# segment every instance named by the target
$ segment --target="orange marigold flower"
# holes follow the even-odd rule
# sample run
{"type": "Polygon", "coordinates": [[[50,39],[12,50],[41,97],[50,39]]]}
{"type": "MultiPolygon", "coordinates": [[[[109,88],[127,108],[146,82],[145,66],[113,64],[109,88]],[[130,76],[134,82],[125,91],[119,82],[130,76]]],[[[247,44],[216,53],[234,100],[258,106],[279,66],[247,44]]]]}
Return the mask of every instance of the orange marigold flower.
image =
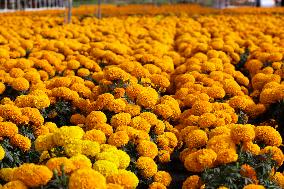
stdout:
{"type": "Polygon", "coordinates": [[[3,94],[6,88],[5,84],[1,82],[0,83],[0,94],[3,94]]]}
{"type": "Polygon", "coordinates": [[[51,171],[56,170],[60,176],[62,174],[61,170],[61,166],[64,165],[64,170],[66,174],[67,172],[67,174],[73,171],[74,169],[75,171],[75,167],[72,161],[65,157],[54,157],[56,158],[52,158],[47,161],[46,165],[51,171]]]}
{"type": "Polygon", "coordinates": [[[161,183],[159,182],[153,182],[149,185],[149,189],[166,189],[167,187],[161,183]]]}
{"type": "Polygon", "coordinates": [[[152,88],[146,87],[148,88],[143,88],[143,90],[138,94],[137,98],[137,102],[140,106],[141,105],[146,108],[153,108],[156,104],[158,101],[158,97],[159,99],[158,93],[152,88]]]}
{"type": "Polygon", "coordinates": [[[18,91],[24,91],[28,90],[30,86],[29,83],[25,78],[19,77],[20,78],[15,78],[13,81],[11,87],[12,85],[12,88],[18,91]]]}
{"type": "Polygon", "coordinates": [[[135,116],[137,117],[132,118],[131,123],[131,127],[135,128],[135,129],[144,131],[148,133],[150,131],[151,125],[143,118],[139,116],[135,116]]]}
{"type": "Polygon", "coordinates": [[[212,110],[212,104],[210,102],[206,101],[196,101],[193,105],[191,111],[192,111],[194,115],[199,116],[205,113],[210,113],[212,110]]]}
{"type": "Polygon", "coordinates": [[[129,142],[129,138],[127,132],[125,131],[118,131],[118,132],[111,134],[108,140],[108,144],[118,147],[123,147],[121,146],[125,145],[129,142]]]}
{"type": "Polygon", "coordinates": [[[96,125],[101,124],[103,124],[107,122],[107,118],[105,114],[103,112],[99,111],[92,111],[86,118],[86,119],[85,123],[87,128],[89,129],[93,129],[96,125]]]}
{"type": "Polygon", "coordinates": [[[282,188],[284,188],[284,177],[283,173],[277,172],[273,175],[272,180],[282,188]]]}
{"type": "Polygon", "coordinates": [[[254,126],[249,124],[243,125],[238,125],[240,124],[236,125],[231,129],[231,136],[234,141],[238,144],[241,142],[246,142],[253,141],[255,137],[255,135],[254,126]]]}
{"type": "Polygon", "coordinates": [[[106,141],[106,137],[104,133],[105,132],[103,132],[100,130],[93,129],[88,131],[84,134],[83,138],[84,140],[88,140],[98,142],[100,144],[104,144],[106,141]]]}
{"type": "Polygon", "coordinates": [[[183,182],[182,189],[198,189],[200,188],[202,184],[201,185],[201,180],[199,176],[197,175],[193,175],[189,177],[183,182]]]}
{"type": "Polygon", "coordinates": [[[280,134],[277,130],[272,127],[268,126],[259,126],[255,127],[256,140],[259,141],[263,141],[266,145],[275,146],[279,147],[282,143],[282,139],[280,134]]]}
{"type": "Polygon", "coordinates": [[[158,171],[154,176],[154,181],[157,182],[161,183],[165,186],[169,186],[172,180],[172,178],[170,174],[168,172],[164,171],[158,171]]]}
{"type": "Polygon", "coordinates": [[[10,141],[12,145],[14,145],[18,147],[22,150],[24,151],[28,151],[31,147],[31,140],[27,137],[20,134],[15,134],[17,135],[12,135],[14,136],[10,137],[10,141]]]}
{"type": "Polygon", "coordinates": [[[122,188],[129,189],[136,188],[138,185],[139,181],[136,175],[133,173],[129,171],[121,169],[121,170],[118,171],[118,173],[113,174],[107,177],[107,183],[119,184],[120,185],[124,187],[122,188]]]}
{"type": "Polygon", "coordinates": [[[284,160],[284,156],[282,150],[279,148],[275,146],[266,146],[265,148],[261,150],[260,154],[270,154],[272,155],[272,159],[273,159],[277,162],[278,166],[281,166],[282,165],[284,160]]]}
{"type": "Polygon", "coordinates": [[[154,160],[148,157],[146,157],[140,156],[142,157],[139,157],[136,163],[136,165],[139,171],[141,171],[142,176],[145,178],[149,178],[153,176],[157,173],[157,165],[154,160]]]}
{"type": "Polygon", "coordinates": [[[158,150],[157,145],[153,142],[145,140],[141,140],[141,142],[140,140],[136,148],[136,149],[139,155],[142,156],[149,157],[153,159],[158,155],[158,150]]]}
{"type": "Polygon", "coordinates": [[[15,181],[11,181],[7,183],[0,188],[4,189],[28,189],[28,188],[22,181],[18,180],[13,180],[15,181]]]}
{"type": "Polygon", "coordinates": [[[254,184],[250,184],[245,186],[244,185],[243,189],[265,189],[265,187],[261,185],[254,184]]]}
{"type": "Polygon", "coordinates": [[[11,137],[18,133],[18,128],[14,123],[10,122],[0,122],[0,136],[3,137],[11,137]]]}
{"type": "Polygon", "coordinates": [[[53,175],[52,171],[49,170],[46,166],[40,165],[36,165],[32,163],[26,163],[15,169],[15,170],[13,173],[13,179],[22,181],[23,183],[29,187],[38,187],[42,185],[46,185],[51,179],[53,175]]]}
{"type": "Polygon", "coordinates": [[[207,133],[202,130],[198,129],[199,130],[194,130],[190,132],[189,133],[187,136],[183,136],[185,137],[184,139],[186,144],[188,148],[192,149],[193,148],[199,148],[206,145],[206,144],[208,140],[207,133]]]}
{"type": "Polygon", "coordinates": [[[259,182],[257,180],[256,170],[255,172],[254,168],[247,164],[243,164],[241,167],[241,169],[240,174],[244,177],[250,178],[253,182],[254,180],[254,184],[255,183],[259,182]]]}

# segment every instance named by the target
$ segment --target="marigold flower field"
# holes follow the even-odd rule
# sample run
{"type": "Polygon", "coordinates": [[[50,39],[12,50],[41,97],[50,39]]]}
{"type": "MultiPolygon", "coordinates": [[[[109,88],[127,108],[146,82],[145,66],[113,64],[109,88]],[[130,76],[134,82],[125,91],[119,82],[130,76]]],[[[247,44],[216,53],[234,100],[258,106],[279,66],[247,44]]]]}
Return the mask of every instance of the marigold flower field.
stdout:
{"type": "Polygon", "coordinates": [[[2,189],[132,189],[137,188],[148,189],[279,189],[284,188],[282,137],[284,133],[284,13],[282,8],[262,9],[245,8],[229,10],[217,10],[195,6],[181,5],[170,7],[151,8],[143,14],[143,6],[132,5],[121,8],[122,13],[107,5],[104,10],[109,10],[111,16],[106,16],[100,20],[91,15],[87,16],[82,15],[86,7],[75,9],[71,24],[64,24],[64,20],[59,11],[48,10],[41,13],[17,12],[0,16],[0,181],[2,189]],[[184,13],[172,11],[183,9],[184,13]],[[131,15],[124,15],[131,10],[131,15]],[[196,10],[187,14],[188,10],[196,10]]]}

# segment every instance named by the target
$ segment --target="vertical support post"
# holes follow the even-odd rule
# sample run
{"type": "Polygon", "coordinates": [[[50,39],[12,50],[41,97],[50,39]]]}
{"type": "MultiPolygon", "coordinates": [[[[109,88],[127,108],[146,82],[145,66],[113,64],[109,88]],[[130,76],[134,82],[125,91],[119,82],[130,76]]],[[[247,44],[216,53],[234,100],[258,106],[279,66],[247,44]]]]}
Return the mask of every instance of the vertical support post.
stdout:
{"type": "Polygon", "coordinates": [[[97,9],[98,7],[97,12],[97,18],[100,19],[101,19],[101,0],[98,0],[98,5],[97,9]]]}
{"type": "Polygon", "coordinates": [[[67,6],[66,5],[67,11],[67,19],[65,16],[66,20],[66,21],[69,25],[71,23],[72,11],[72,0],[66,0],[67,6]]]}
{"type": "Polygon", "coordinates": [[[20,10],[20,0],[17,0],[17,10],[20,10]]]}
{"type": "Polygon", "coordinates": [[[5,10],[9,9],[8,8],[8,4],[7,0],[5,0],[5,10]]]}

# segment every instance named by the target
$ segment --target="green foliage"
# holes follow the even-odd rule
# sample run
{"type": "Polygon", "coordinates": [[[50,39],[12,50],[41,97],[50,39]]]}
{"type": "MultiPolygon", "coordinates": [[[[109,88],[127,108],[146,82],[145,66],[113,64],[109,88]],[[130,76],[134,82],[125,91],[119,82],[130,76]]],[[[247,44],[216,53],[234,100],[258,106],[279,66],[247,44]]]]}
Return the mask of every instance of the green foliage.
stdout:
{"type": "Polygon", "coordinates": [[[1,100],[6,97],[7,97],[14,101],[17,97],[21,95],[25,95],[28,94],[28,91],[18,91],[14,89],[9,85],[6,84],[5,88],[6,86],[5,92],[0,95],[0,100],[1,100]]]}
{"type": "Polygon", "coordinates": [[[42,110],[41,109],[41,113],[44,118],[46,122],[55,122],[58,127],[71,125],[70,120],[70,119],[73,114],[78,113],[77,109],[74,107],[73,106],[71,102],[63,100],[59,100],[54,104],[53,104],[46,108],[42,110]]]}
{"type": "Polygon", "coordinates": [[[4,159],[0,162],[0,168],[10,168],[17,167],[23,164],[24,163],[38,163],[40,155],[35,149],[34,143],[35,137],[31,128],[27,126],[23,126],[19,128],[19,133],[27,137],[31,140],[32,143],[30,151],[24,152],[19,148],[11,145],[10,140],[6,138],[0,142],[5,151],[5,155],[4,159]]]}
{"type": "Polygon", "coordinates": [[[259,184],[263,185],[267,188],[276,189],[280,189],[280,187],[270,180],[269,176],[272,170],[276,165],[276,162],[272,158],[272,154],[254,155],[248,152],[245,152],[240,149],[239,152],[239,157],[237,162],[232,163],[223,165],[213,168],[205,170],[201,175],[201,180],[205,183],[206,189],[214,189],[220,186],[225,186],[231,189],[235,189],[242,188],[246,185],[254,182],[249,178],[245,177],[240,174],[242,164],[247,164],[251,166],[256,171],[256,175],[259,182],[259,184]]]}
{"type": "Polygon", "coordinates": [[[68,189],[69,177],[70,176],[66,175],[64,168],[64,167],[63,163],[60,167],[61,169],[61,173],[63,174],[59,175],[58,174],[57,170],[53,170],[53,177],[47,184],[47,185],[36,188],[39,189],[68,189]]]}
{"type": "Polygon", "coordinates": [[[245,114],[247,113],[245,113],[241,110],[239,110],[238,112],[237,110],[238,118],[237,124],[247,124],[248,122],[248,116],[245,114]]]}
{"type": "Polygon", "coordinates": [[[248,48],[246,48],[244,53],[240,55],[240,60],[236,66],[237,71],[238,70],[242,70],[240,69],[244,68],[245,63],[246,63],[249,56],[250,52],[248,48]]]}
{"type": "Polygon", "coordinates": [[[49,155],[51,158],[56,157],[66,157],[65,150],[64,152],[64,147],[60,146],[58,146],[52,149],[53,150],[48,150],[49,155]]]}

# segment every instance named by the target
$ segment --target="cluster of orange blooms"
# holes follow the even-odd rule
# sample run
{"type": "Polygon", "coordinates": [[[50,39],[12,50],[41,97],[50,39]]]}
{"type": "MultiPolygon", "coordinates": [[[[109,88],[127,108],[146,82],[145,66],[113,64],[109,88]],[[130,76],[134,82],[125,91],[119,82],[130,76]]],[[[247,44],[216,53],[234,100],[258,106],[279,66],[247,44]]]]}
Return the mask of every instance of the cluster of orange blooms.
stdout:
{"type": "MultiPolygon", "coordinates": [[[[274,14],[266,15],[261,13],[277,11],[281,13],[282,9],[264,10],[257,14],[232,15],[222,14],[198,16],[193,18],[186,15],[175,15],[173,9],[186,12],[193,9],[199,14],[214,13],[218,11],[191,5],[182,5],[155,7],[134,5],[121,7],[119,14],[113,6],[108,5],[102,8],[111,15],[126,14],[151,14],[155,15],[166,12],[174,13],[167,16],[145,16],[111,17],[100,19],[92,17],[81,18],[74,16],[71,24],[65,25],[63,17],[35,15],[31,16],[26,13],[17,13],[0,18],[0,145],[0,157],[1,161],[0,178],[5,184],[0,188],[13,189],[38,188],[48,186],[56,179],[68,177],[68,182],[60,186],[72,189],[112,189],[144,187],[152,189],[162,189],[170,187],[175,175],[165,168],[177,154],[180,163],[188,172],[188,177],[183,180],[180,187],[184,189],[196,189],[209,187],[199,174],[209,169],[238,162],[239,156],[239,148],[256,156],[270,153],[276,164],[269,174],[269,179],[280,188],[284,188],[284,175],[276,170],[283,164],[284,156],[281,149],[282,137],[274,126],[266,123],[248,124],[248,120],[256,119],[268,112],[271,105],[279,103],[284,100],[284,18],[274,14]],[[6,163],[9,153],[5,145],[7,141],[15,148],[24,153],[36,151],[40,156],[37,162],[24,162],[20,165],[8,167],[6,163]],[[22,126],[29,127],[35,138],[30,138],[21,131],[22,126]]],[[[265,188],[255,174],[246,176],[252,180],[244,189],[260,189],[265,188]]],[[[241,175],[255,171],[253,167],[243,164],[241,175]]],[[[78,14],[93,7],[82,7],[73,11],[78,14]]],[[[219,185],[220,189],[231,188],[227,185],[219,185]]],[[[242,13],[247,11],[235,9],[235,13],[242,13]]],[[[58,14],[55,10],[50,14],[58,14]]]]}

